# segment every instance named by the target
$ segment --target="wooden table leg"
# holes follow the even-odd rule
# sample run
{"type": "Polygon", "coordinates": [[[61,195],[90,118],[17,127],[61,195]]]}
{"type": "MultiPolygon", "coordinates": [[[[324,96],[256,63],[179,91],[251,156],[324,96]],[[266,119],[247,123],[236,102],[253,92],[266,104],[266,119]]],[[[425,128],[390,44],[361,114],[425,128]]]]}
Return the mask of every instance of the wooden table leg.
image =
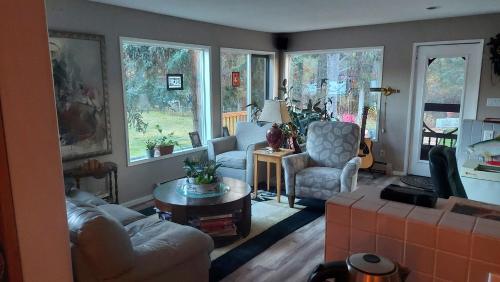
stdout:
{"type": "Polygon", "coordinates": [[[258,156],[254,155],[254,188],[254,195],[255,199],[257,197],[258,183],[258,156]]]}
{"type": "Polygon", "coordinates": [[[276,162],[276,183],[277,197],[277,201],[280,202],[281,192],[281,167],[278,162],[277,164],[276,162]]]}
{"type": "Polygon", "coordinates": [[[270,191],[270,164],[271,166],[270,162],[266,162],[267,168],[267,191],[270,191]]]}

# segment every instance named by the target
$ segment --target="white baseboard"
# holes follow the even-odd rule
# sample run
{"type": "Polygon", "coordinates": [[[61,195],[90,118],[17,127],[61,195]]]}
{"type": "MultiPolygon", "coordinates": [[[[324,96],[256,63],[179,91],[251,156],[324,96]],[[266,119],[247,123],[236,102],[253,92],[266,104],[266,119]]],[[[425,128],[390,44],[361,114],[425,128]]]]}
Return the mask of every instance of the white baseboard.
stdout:
{"type": "Polygon", "coordinates": [[[153,195],[147,195],[142,197],[126,202],[119,204],[126,207],[131,207],[153,200],[153,195]]]}
{"type": "Polygon", "coordinates": [[[393,171],[393,175],[398,176],[404,176],[407,174],[402,171],[393,171]]]}

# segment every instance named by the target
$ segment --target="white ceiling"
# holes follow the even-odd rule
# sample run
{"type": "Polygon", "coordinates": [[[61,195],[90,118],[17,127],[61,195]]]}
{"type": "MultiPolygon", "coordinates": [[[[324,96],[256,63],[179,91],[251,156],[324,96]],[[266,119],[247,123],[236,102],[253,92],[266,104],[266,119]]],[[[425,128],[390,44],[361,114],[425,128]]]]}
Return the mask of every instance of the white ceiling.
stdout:
{"type": "Polygon", "coordinates": [[[343,27],[356,26],[450,17],[500,12],[500,0],[142,0],[90,0],[96,2],[120,6],[189,19],[258,31],[273,32],[291,32],[343,27]],[[430,6],[440,6],[441,8],[433,10],[426,10],[430,6]]]}

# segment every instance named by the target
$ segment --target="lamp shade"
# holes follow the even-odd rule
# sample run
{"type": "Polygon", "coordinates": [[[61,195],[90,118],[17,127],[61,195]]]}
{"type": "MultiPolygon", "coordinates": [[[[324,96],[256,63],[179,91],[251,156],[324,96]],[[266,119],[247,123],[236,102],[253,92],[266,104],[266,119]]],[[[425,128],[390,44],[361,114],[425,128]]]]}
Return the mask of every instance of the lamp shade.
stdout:
{"type": "Polygon", "coordinates": [[[285,101],[279,100],[265,100],[263,109],[258,121],[262,121],[281,124],[290,122],[291,121],[285,101]]]}

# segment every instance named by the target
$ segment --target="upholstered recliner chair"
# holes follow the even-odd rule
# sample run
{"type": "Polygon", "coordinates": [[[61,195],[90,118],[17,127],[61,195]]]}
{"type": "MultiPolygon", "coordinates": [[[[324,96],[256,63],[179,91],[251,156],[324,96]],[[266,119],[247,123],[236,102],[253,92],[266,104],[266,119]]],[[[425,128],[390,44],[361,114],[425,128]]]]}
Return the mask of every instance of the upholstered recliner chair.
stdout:
{"type": "Polygon", "coordinates": [[[247,122],[237,122],[235,136],[221,137],[208,141],[208,156],[210,160],[213,160],[222,165],[218,168],[218,172],[221,176],[234,178],[244,181],[253,187],[253,152],[258,149],[267,147],[266,134],[267,130],[272,126],[269,122],[261,126],[255,123],[247,122]]]}
{"type": "Polygon", "coordinates": [[[285,157],[282,161],[285,173],[285,183],[290,207],[293,207],[294,203],[295,197],[321,199],[325,200],[340,192],[350,191],[354,190],[357,184],[357,175],[361,160],[357,155],[360,139],[360,130],[359,126],[353,123],[322,121],[310,123],[308,129],[306,147],[306,152],[285,157]]]}

